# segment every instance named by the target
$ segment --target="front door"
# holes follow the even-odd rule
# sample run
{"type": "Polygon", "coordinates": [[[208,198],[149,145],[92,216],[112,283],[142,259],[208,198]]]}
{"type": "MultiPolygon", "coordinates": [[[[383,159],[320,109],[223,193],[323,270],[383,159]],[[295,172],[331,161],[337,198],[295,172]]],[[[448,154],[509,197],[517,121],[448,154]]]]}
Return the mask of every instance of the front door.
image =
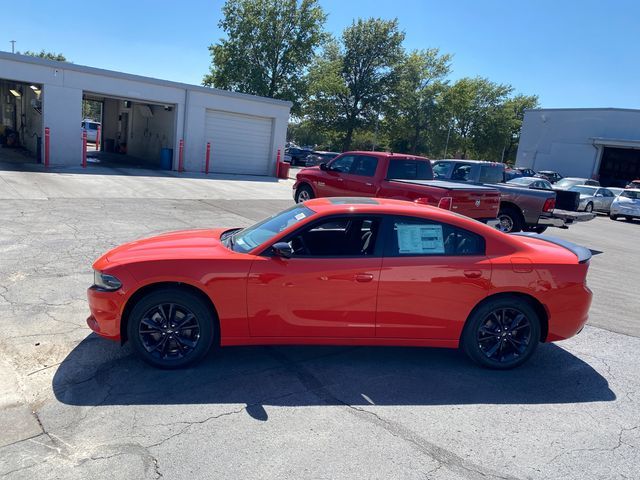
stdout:
{"type": "Polygon", "coordinates": [[[487,295],[490,286],[491,272],[491,263],[484,253],[484,239],[474,233],[445,224],[412,217],[390,217],[384,220],[385,249],[378,296],[376,337],[385,338],[414,338],[450,340],[459,338],[462,327],[472,308],[487,295]]]}
{"type": "Polygon", "coordinates": [[[318,197],[325,197],[348,196],[348,182],[345,180],[349,175],[355,160],[355,156],[351,155],[346,155],[337,158],[328,164],[328,170],[323,172],[317,183],[318,197]]]}
{"type": "Polygon", "coordinates": [[[285,337],[366,338],[375,336],[376,299],[382,259],[377,243],[379,219],[374,217],[354,216],[323,219],[305,227],[285,239],[293,247],[294,255],[288,259],[267,254],[256,259],[252,265],[248,280],[247,296],[250,331],[252,337],[285,337]]]}

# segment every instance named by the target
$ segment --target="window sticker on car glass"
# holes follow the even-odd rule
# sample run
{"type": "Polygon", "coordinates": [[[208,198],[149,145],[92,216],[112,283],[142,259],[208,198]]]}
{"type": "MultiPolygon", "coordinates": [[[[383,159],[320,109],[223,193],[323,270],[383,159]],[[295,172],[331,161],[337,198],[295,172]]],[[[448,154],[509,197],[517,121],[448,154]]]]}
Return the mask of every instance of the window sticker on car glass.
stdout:
{"type": "Polygon", "coordinates": [[[442,225],[426,225],[404,224],[396,224],[399,254],[440,254],[444,253],[444,246],[442,225]]]}
{"type": "Polygon", "coordinates": [[[305,218],[306,217],[305,213],[302,212],[295,215],[295,219],[299,221],[305,218]]]}

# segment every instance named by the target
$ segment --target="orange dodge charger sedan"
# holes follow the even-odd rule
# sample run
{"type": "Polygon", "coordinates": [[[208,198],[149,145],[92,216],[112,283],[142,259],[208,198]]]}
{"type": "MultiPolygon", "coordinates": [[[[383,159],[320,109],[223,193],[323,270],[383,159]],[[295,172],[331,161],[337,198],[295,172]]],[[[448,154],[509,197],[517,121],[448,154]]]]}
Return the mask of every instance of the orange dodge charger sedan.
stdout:
{"type": "Polygon", "coordinates": [[[286,344],[462,347],[469,357],[484,367],[507,369],[523,364],[534,352],[539,343],[565,339],[578,333],[587,321],[592,295],[585,282],[591,253],[588,249],[558,239],[530,234],[507,235],[477,221],[437,208],[399,200],[337,197],[311,200],[294,206],[245,229],[208,229],[174,232],[128,243],[110,251],[94,262],[95,283],[87,290],[91,314],[87,321],[91,329],[103,337],[122,342],[129,340],[142,359],[161,368],[179,368],[202,359],[213,346],[286,344]]]}

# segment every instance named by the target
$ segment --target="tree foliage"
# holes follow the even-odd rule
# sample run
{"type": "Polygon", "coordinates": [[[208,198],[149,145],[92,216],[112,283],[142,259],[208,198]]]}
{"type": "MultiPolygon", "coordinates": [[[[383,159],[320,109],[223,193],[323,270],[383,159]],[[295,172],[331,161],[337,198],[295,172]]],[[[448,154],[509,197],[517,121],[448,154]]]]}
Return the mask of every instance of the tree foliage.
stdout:
{"type": "Polygon", "coordinates": [[[39,52],[31,51],[27,50],[21,54],[25,55],[41,58],[63,62],[68,62],[67,58],[61,53],[46,52],[44,49],[39,52]]]}
{"type": "Polygon", "coordinates": [[[342,149],[350,149],[355,129],[372,123],[380,114],[397,82],[395,70],[403,58],[404,54],[402,44],[405,35],[399,29],[397,20],[370,19],[358,19],[343,31],[340,41],[333,40],[327,44],[322,55],[317,58],[309,73],[309,97],[306,107],[306,113],[317,123],[343,132],[342,141],[342,149]]]}
{"type": "Polygon", "coordinates": [[[311,61],[316,48],[320,46],[324,38],[323,27],[326,17],[317,0],[227,0],[223,8],[224,18],[218,23],[227,36],[209,47],[212,58],[210,73],[204,77],[203,84],[223,89],[293,101],[296,112],[305,91],[304,72],[311,61]]]}

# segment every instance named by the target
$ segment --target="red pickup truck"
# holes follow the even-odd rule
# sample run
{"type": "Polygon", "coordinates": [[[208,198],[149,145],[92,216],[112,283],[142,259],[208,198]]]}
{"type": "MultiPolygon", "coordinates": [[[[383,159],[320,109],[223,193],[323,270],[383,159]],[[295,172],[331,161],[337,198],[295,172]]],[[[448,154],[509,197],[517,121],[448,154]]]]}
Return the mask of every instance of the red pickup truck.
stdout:
{"type": "Polygon", "coordinates": [[[299,203],[317,197],[383,197],[417,202],[440,207],[484,222],[496,220],[500,202],[500,192],[495,188],[478,185],[468,185],[452,182],[433,180],[433,172],[429,159],[417,156],[380,152],[353,151],[344,153],[327,163],[301,170],[297,175],[293,189],[295,201],[299,203]]]}

